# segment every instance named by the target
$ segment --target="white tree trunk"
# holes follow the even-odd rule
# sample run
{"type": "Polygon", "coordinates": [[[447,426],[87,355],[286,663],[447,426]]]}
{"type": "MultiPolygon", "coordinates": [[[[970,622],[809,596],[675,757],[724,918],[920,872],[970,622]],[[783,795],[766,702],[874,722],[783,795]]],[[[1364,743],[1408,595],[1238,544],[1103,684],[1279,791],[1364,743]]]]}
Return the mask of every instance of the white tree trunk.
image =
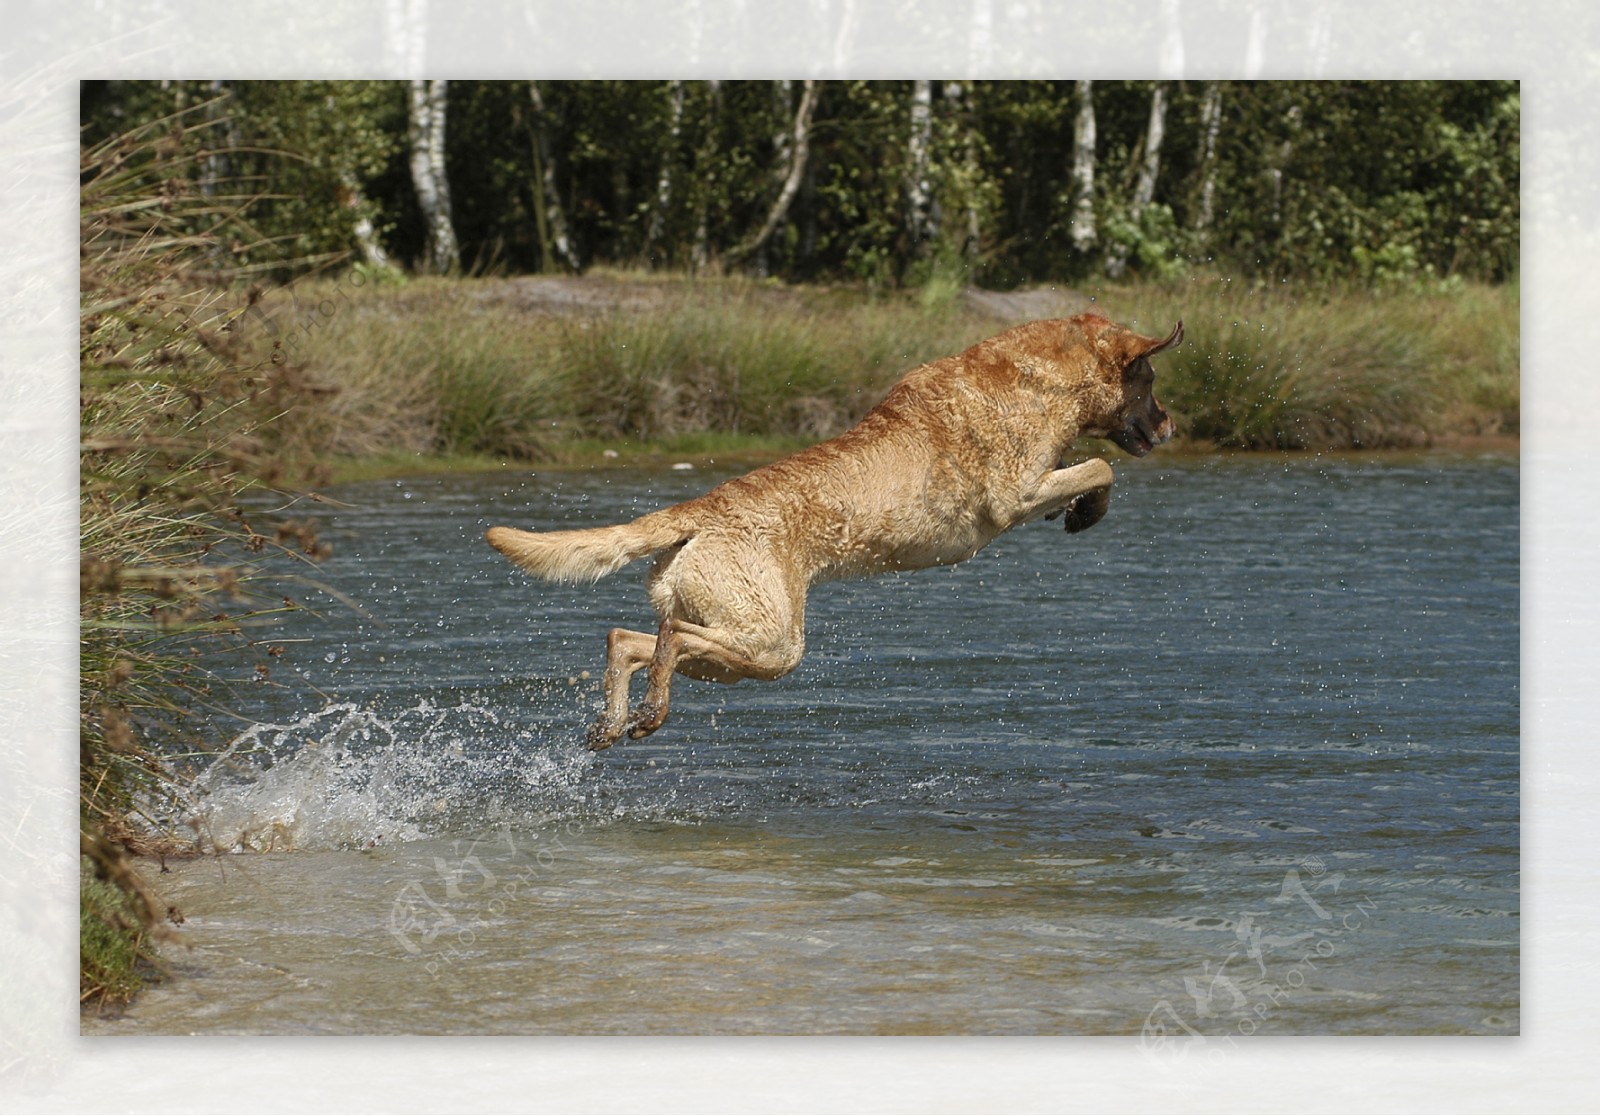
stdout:
{"type": "Polygon", "coordinates": [[[937,231],[933,205],[933,193],[931,177],[932,115],[932,82],[927,80],[913,81],[909,142],[908,147],[909,165],[906,185],[908,206],[908,227],[915,257],[925,257],[937,231]]]}
{"type": "MultiPolygon", "coordinates": [[[[793,147],[792,123],[789,119],[792,101],[792,81],[787,79],[773,81],[773,102],[777,117],[784,122],[773,134],[773,174],[780,198],[791,167],[791,154],[793,147]]],[[[763,236],[759,232],[746,240],[755,242],[749,269],[759,277],[766,278],[770,272],[767,253],[767,247],[770,234],[763,236]]],[[[730,255],[730,265],[743,257],[743,242],[730,255]]]]}
{"type": "Polygon", "coordinates": [[[1164,126],[1166,106],[1166,82],[1156,82],[1153,88],[1143,158],[1133,197],[1133,207],[1135,216],[1153,200],[1160,162],[1161,149],[1164,138],[1164,126]]]}
{"type": "MultiPolygon", "coordinates": [[[[1156,82],[1153,88],[1142,161],[1129,208],[1129,220],[1137,225],[1143,211],[1153,199],[1159,169],[1161,148],[1164,137],[1164,123],[1166,106],[1164,82],[1156,82]]],[[[1120,278],[1126,266],[1128,246],[1122,242],[1111,247],[1106,264],[1107,273],[1112,279],[1120,278]]]]}
{"type": "MultiPolygon", "coordinates": [[[[856,0],[842,0],[838,29],[833,43],[832,68],[836,73],[845,74],[850,73],[850,66],[858,20],[856,12],[856,0]]],[[[825,10],[824,22],[827,14],[825,10]]]]}
{"type": "Polygon", "coordinates": [[[1214,218],[1214,202],[1217,161],[1217,147],[1221,118],[1222,83],[1217,81],[1206,82],[1202,101],[1200,118],[1202,138],[1198,195],[1193,227],[1198,230],[1208,229],[1214,218]]]}
{"type": "Polygon", "coordinates": [[[1250,17],[1246,39],[1243,75],[1246,79],[1253,80],[1259,78],[1264,68],[1267,30],[1265,12],[1265,0],[1257,0],[1251,5],[1250,17]]]}
{"type": "Polygon", "coordinates": [[[383,46],[383,70],[408,78],[425,70],[426,45],[428,25],[428,0],[384,0],[381,27],[383,46]]]}
{"type": "Polygon", "coordinates": [[[1080,80],[1075,84],[1079,105],[1074,128],[1074,150],[1071,176],[1073,204],[1070,226],[1071,239],[1075,248],[1081,252],[1087,252],[1097,240],[1094,206],[1095,150],[1096,132],[1092,93],[1092,80],[1080,80]]]}
{"type": "Polygon", "coordinates": [[[668,93],[670,106],[668,136],[668,142],[662,157],[661,169],[658,178],[655,203],[645,239],[645,254],[648,260],[664,234],[666,218],[673,194],[673,170],[681,132],[684,109],[684,90],[682,81],[675,80],[668,82],[668,93]]]}
{"type": "Polygon", "coordinates": [[[536,81],[529,81],[531,107],[533,111],[534,154],[537,162],[536,173],[540,179],[536,189],[536,208],[542,256],[547,262],[553,255],[574,272],[582,270],[580,259],[569,235],[556,179],[555,164],[549,146],[544,103],[536,81]]]}
{"type": "Polygon", "coordinates": [[[770,237],[782,221],[799,190],[805,172],[808,157],[810,125],[820,90],[818,82],[808,79],[804,83],[800,104],[795,116],[792,133],[786,134],[777,146],[788,155],[787,171],[778,195],[762,227],[748,240],[730,251],[728,259],[731,263],[762,250],[770,237]]]}
{"type": "MultiPolygon", "coordinates": [[[[966,227],[961,252],[962,256],[970,259],[978,256],[981,244],[981,225],[977,197],[979,169],[976,133],[969,124],[964,123],[961,130],[964,139],[963,172],[965,180],[965,217],[966,227]]],[[[951,108],[951,116],[959,121],[963,121],[962,100],[973,96],[970,82],[950,81],[945,84],[944,95],[951,108]]]]}
{"type": "Polygon", "coordinates": [[[410,167],[414,185],[427,228],[426,267],[437,274],[447,273],[459,266],[459,252],[451,218],[450,201],[445,164],[446,107],[448,82],[440,80],[413,80],[410,84],[410,167]]]}
{"type": "MultiPolygon", "coordinates": [[[[790,153],[792,148],[793,128],[788,126],[780,126],[773,134],[772,138],[777,178],[781,181],[786,175],[786,169],[790,163],[790,153]]],[[[773,104],[780,119],[786,119],[792,102],[792,80],[783,79],[773,82],[773,104]]],[[[809,87],[813,83],[807,82],[805,86],[809,87]]]]}

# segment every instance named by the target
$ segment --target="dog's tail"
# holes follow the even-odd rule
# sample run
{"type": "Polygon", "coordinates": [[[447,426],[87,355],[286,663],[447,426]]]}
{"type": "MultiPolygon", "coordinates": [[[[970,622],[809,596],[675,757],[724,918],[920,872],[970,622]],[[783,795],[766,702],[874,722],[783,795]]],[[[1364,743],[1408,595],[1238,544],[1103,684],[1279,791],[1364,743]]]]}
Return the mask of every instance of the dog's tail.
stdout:
{"type": "Polygon", "coordinates": [[[615,572],[629,563],[686,541],[691,535],[673,509],[665,509],[628,523],[591,529],[533,532],[495,526],[486,532],[487,541],[522,570],[549,580],[568,582],[593,581],[615,572]]]}

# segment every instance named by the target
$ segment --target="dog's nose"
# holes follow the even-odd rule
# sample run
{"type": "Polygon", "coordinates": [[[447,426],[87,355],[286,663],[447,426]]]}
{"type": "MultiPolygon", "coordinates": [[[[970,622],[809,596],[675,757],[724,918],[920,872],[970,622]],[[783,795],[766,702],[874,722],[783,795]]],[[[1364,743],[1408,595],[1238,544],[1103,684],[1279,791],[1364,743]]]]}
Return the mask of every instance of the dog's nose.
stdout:
{"type": "Polygon", "coordinates": [[[1155,436],[1153,440],[1157,443],[1163,443],[1171,439],[1175,434],[1175,424],[1169,414],[1160,404],[1156,402],[1154,409],[1157,420],[1154,426],[1154,432],[1155,436]]]}

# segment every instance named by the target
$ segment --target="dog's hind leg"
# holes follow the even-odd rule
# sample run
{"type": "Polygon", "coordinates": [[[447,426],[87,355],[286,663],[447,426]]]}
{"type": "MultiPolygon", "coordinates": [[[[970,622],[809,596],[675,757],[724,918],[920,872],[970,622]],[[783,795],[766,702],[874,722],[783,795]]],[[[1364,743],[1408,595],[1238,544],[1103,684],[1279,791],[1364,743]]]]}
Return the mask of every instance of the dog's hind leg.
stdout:
{"type": "Polygon", "coordinates": [[[732,649],[718,630],[670,618],[662,624],[655,641],[654,654],[650,662],[647,690],[628,728],[630,738],[637,739],[653,732],[666,720],[669,711],[671,679],[675,671],[701,680],[731,683],[745,678],[773,680],[791,672],[799,662],[804,652],[803,633],[792,632],[775,641],[760,654],[752,657],[732,649]]]}
{"type": "Polygon", "coordinates": [[[590,750],[602,750],[611,746],[622,734],[627,725],[630,681],[634,673],[652,661],[656,646],[656,639],[648,634],[615,627],[609,633],[607,643],[607,663],[604,675],[604,710],[588,732],[587,743],[590,750]]]}

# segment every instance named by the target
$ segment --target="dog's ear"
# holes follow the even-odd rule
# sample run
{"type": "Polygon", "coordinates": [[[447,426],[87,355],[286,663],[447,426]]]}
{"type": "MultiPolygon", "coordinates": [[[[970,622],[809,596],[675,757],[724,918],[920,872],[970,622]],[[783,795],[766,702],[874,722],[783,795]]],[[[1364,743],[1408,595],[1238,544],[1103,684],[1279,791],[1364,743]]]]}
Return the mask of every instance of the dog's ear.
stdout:
{"type": "Polygon", "coordinates": [[[1148,356],[1177,346],[1182,342],[1184,335],[1183,321],[1179,319],[1170,334],[1163,340],[1143,355],[1148,356]]]}
{"type": "Polygon", "coordinates": [[[1091,320],[1085,317],[1085,325],[1099,325],[1098,337],[1091,333],[1094,345],[1099,349],[1107,363],[1118,372],[1126,369],[1137,361],[1176,346],[1182,341],[1184,329],[1181,319],[1165,339],[1145,336],[1104,319],[1091,320]]]}
{"type": "Polygon", "coordinates": [[[1161,340],[1134,335],[1130,336],[1126,359],[1129,363],[1142,357],[1148,357],[1174,347],[1181,343],[1184,333],[1183,322],[1179,320],[1169,335],[1161,340]]]}

